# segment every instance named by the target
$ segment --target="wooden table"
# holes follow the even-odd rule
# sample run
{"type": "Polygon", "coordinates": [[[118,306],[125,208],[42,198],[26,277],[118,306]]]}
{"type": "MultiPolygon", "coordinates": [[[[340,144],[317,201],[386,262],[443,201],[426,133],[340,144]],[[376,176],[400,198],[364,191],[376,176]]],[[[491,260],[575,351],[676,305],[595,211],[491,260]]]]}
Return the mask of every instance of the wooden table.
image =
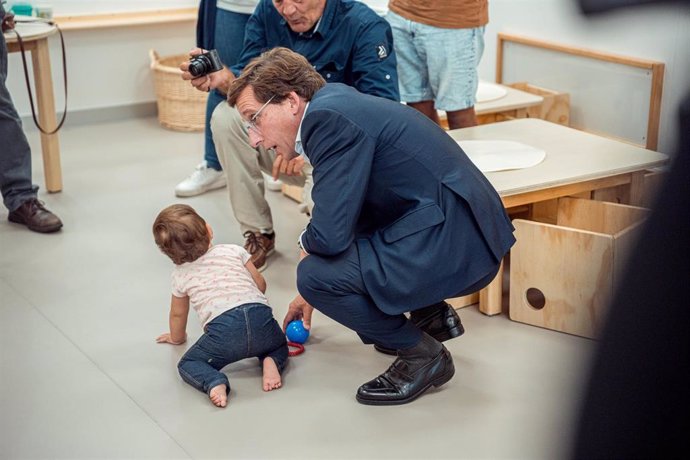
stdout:
{"type": "MultiPolygon", "coordinates": [[[[56,32],[56,27],[43,23],[17,23],[17,31],[21,34],[24,44],[25,50],[31,54],[38,111],[38,119],[41,126],[48,131],[52,131],[57,125],[48,40],[48,37],[56,32]]],[[[60,161],[60,153],[58,133],[49,135],[41,133],[41,141],[45,180],[45,187],[48,192],[58,192],[62,190],[62,175],[60,161]]],[[[20,48],[16,36],[11,30],[5,33],[9,52],[19,52],[20,48]]]]}
{"type": "Polygon", "coordinates": [[[478,117],[485,115],[515,111],[516,118],[525,118],[522,112],[529,108],[541,104],[544,97],[504,85],[495,84],[506,90],[506,95],[498,99],[483,101],[478,101],[475,105],[475,112],[478,117]]]}
{"type": "MultiPolygon", "coordinates": [[[[542,104],[544,97],[502,85],[497,85],[506,90],[506,95],[498,99],[490,100],[483,102],[478,102],[475,106],[475,112],[480,120],[482,116],[498,114],[505,114],[513,118],[525,118],[527,115],[527,109],[542,104]]],[[[283,184],[281,190],[284,195],[300,203],[302,202],[302,187],[287,184],[283,184]]],[[[442,111],[438,111],[439,120],[444,128],[448,128],[447,123],[446,112],[442,111]]],[[[487,123],[491,120],[484,120],[483,123],[487,123]]]]}
{"type": "MultiPolygon", "coordinates": [[[[485,124],[497,121],[502,121],[504,118],[496,119],[496,115],[505,115],[505,118],[526,118],[528,115],[528,108],[540,105],[545,100],[542,96],[517,89],[504,85],[480,81],[480,84],[495,85],[500,87],[507,92],[503,97],[486,101],[478,100],[474,107],[477,120],[479,124],[485,124]]],[[[446,112],[439,110],[437,112],[442,126],[448,129],[446,112]]]]}
{"type": "MultiPolygon", "coordinates": [[[[644,174],[647,169],[663,165],[669,159],[666,155],[618,141],[537,119],[521,119],[450,131],[449,136],[459,140],[508,140],[517,141],[546,151],[546,158],[541,164],[525,169],[488,173],[487,177],[500,195],[506,208],[512,208],[575,194],[619,186],[630,187],[630,204],[637,205],[641,203],[644,174]]],[[[488,315],[500,314],[502,297],[502,270],[497,276],[479,295],[479,310],[488,315]]]]}

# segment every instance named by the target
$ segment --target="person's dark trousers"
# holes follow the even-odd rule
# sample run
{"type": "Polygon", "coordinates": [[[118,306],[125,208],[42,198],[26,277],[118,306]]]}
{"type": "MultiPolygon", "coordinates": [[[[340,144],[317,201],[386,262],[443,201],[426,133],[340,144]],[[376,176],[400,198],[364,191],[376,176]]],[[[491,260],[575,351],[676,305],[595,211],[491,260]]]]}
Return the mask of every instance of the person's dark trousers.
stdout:
{"type": "Polygon", "coordinates": [[[4,36],[0,33],[0,188],[5,206],[11,211],[16,210],[21,204],[30,199],[36,197],[38,187],[31,182],[31,151],[22,127],[21,121],[6,86],[8,59],[7,47],[4,36]]]}
{"type": "Polygon", "coordinates": [[[288,358],[288,350],[286,338],[280,326],[273,317],[271,308],[264,304],[252,303],[239,306],[225,312],[207,324],[205,332],[199,339],[183,356],[178,364],[178,370],[183,380],[197,389],[207,394],[214,387],[221,384],[226,384],[226,392],[230,391],[229,379],[220,370],[229,364],[246,358],[257,357],[261,364],[266,357],[272,358],[280,372],[285,368],[288,358]]]}
{"type": "Polygon", "coordinates": [[[418,345],[423,333],[403,315],[389,315],[377,308],[367,291],[362,278],[357,248],[353,245],[345,252],[335,257],[324,258],[316,255],[310,255],[302,260],[298,266],[297,275],[297,286],[300,293],[312,306],[337,322],[358,333],[364,343],[374,343],[393,349],[406,349],[418,345]]]}
{"type": "MultiPolygon", "coordinates": [[[[357,249],[353,245],[344,253],[335,257],[327,258],[311,255],[302,260],[298,266],[297,275],[297,286],[300,293],[310,304],[330,318],[356,332],[365,344],[374,344],[384,349],[397,350],[410,348],[418,344],[422,331],[403,314],[397,315],[389,315],[377,308],[367,291],[362,278],[357,249]]],[[[499,265],[480,280],[459,292],[455,297],[473,293],[484,287],[495,278],[499,265]]],[[[421,309],[423,314],[426,308],[430,313],[447,307],[446,302],[441,302],[421,309]]]]}
{"type": "MultiPolygon", "coordinates": [[[[234,65],[239,59],[243,46],[246,24],[250,15],[217,9],[216,13],[214,45],[222,62],[228,67],[234,65]]],[[[214,145],[210,123],[212,113],[218,105],[226,100],[226,95],[216,90],[212,90],[208,95],[205,122],[205,149],[204,158],[208,167],[218,171],[222,170],[214,145]]]]}

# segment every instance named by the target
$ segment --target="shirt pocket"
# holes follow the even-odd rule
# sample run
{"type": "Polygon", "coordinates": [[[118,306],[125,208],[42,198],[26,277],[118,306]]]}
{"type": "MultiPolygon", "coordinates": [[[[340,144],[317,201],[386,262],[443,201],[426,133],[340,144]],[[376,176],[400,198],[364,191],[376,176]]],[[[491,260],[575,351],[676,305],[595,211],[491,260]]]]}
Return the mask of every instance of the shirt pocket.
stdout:
{"type": "Polygon", "coordinates": [[[444,222],[445,217],[439,206],[434,203],[429,204],[416,208],[399,218],[394,222],[386,227],[382,231],[382,238],[387,243],[392,243],[406,237],[444,222]]]}
{"type": "Polygon", "coordinates": [[[326,81],[327,83],[342,82],[344,81],[344,66],[336,62],[330,61],[320,65],[318,63],[315,67],[316,69],[326,81]]]}

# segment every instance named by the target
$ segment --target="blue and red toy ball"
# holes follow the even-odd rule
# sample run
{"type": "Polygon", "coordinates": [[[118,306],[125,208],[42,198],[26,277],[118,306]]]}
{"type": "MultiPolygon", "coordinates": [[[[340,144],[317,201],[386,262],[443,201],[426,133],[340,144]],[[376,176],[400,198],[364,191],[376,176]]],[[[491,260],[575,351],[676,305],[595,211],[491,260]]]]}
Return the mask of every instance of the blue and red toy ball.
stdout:
{"type": "Polygon", "coordinates": [[[285,331],[288,341],[293,342],[299,344],[304,344],[308,340],[309,334],[309,330],[305,329],[302,320],[295,320],[290,322],[287,326],[285,331]]]}

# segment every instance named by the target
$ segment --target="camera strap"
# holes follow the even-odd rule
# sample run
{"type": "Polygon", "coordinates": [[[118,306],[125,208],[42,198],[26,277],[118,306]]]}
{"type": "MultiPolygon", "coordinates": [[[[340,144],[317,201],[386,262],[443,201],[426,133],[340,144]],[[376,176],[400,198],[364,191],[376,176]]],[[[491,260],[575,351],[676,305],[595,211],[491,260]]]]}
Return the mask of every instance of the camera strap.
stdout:
{"type": "MultiPolygon", "coordinates": [[[[67,83],[66,60],[66,55],[63,34],[57,24],[51,21],[39,21],[55,26],[59,34],[62,51],[62,57],[64,88],[65,99],[64,104],[64,110],[60,121],[54,130],[48,131],[41,126],[37,118],[29,76],[28,66],[25,54],[25,48],[23,39],[16,29],[11,30],[15,33],[20,48],[25,78],[31,109],[33,120],[35,125],[43,134],[50,135],[57,133],[61,128],[65,121],[67,113],[67,83]]],[[[36,20],[30,20],[28,21],[16,21],[17,23],[40,22],[36,20]]]]}

